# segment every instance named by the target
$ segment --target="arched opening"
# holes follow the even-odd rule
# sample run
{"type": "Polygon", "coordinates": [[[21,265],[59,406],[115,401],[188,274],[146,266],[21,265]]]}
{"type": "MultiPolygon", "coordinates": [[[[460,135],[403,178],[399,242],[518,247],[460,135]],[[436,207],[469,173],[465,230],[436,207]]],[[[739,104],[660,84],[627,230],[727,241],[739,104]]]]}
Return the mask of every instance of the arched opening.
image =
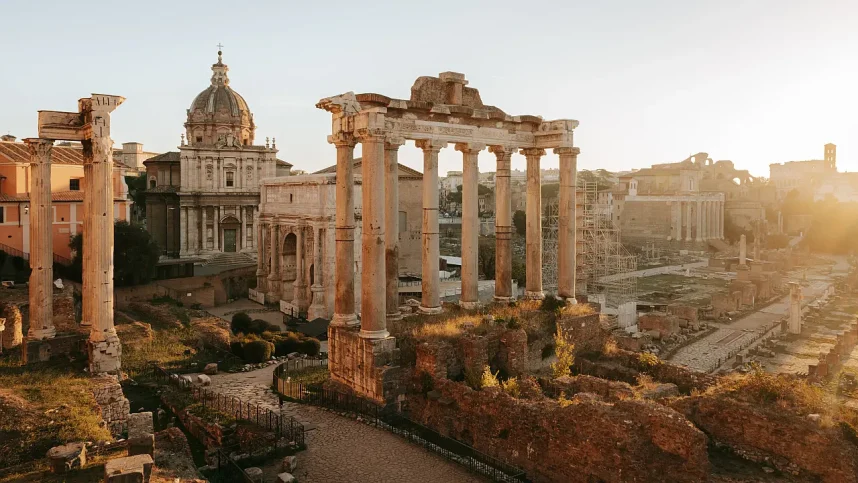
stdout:
{"type": "Polygon", "coordinates": [[[286,235],[283,244],[283,266],[285,274],[285,281],[295,281],[297,273],[296,268],[297,260],[296,256],[297,246],[297,236],[293,232],[286,235]]]}
{"type": "Polygon", "coordinates": [[[221,237],[224,252],[236,252],[242,249],[239,233],[240,235],[240,222],[235,217],[230,215],[225,217],[221,220],[219,225],[221,232],[221,237]]]}

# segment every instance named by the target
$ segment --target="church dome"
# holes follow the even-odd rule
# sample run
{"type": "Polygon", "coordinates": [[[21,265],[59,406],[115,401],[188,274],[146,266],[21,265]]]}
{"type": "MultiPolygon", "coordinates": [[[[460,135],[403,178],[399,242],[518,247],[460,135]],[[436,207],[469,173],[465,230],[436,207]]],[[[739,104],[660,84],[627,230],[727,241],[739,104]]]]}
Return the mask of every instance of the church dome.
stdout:
{"type": "Polygon", "coordinates": [[[224,144],[230,146],[234,144],[248,146],[253,144],[255,127],[252,114],[244,98],[229,86],[228,66],[222,63],[222,52],[218,50],[218,62],[212,65],[211,85],[195,97],[187,113],[186,127],[189,145],[205,145],[224,144]]]}

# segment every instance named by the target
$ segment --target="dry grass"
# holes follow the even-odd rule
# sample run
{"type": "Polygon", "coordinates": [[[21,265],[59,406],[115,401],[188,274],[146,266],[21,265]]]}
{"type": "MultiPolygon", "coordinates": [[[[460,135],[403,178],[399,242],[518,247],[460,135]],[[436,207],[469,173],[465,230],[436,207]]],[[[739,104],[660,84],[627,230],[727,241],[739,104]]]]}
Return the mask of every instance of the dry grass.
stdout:
{"type": "Polygon", "coordinates": [[[708,389],[704,394],[725,394],[740,400],[763,406],[775,406],[805,414],[816,413],[830,418],[836,406],[832,397],[824,392],[821,388],[810,385],[805,380],[789,375],[767,373],[757,366],[751,373],[744,375],[731,375],[723,377],[718,384],[708,389]]]}
{"type": "Polygon", "coordinates": [[[479,330],[484,323],[482,317],[477,315],[458,315],[447,319],[433,322],[426,322],[415,329],[413,334],[416,338],[434,340],[459,338],[468,331],[474,331],[479,330]]]}
{"type": "Polygon", "coordinates": [[[564,306],[561,310],[561,315],[567,316],[571,316],[575,317],[589,315],[594,314],[595,312],[594,308],[588,304],[581,303],[577,304],[564,306]]]}

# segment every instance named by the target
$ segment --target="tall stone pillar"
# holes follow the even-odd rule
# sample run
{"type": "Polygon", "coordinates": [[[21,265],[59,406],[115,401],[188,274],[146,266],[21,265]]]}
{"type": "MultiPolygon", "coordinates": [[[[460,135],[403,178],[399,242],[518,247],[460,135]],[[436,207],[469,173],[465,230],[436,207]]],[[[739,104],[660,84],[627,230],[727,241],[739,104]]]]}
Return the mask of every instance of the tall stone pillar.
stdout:
{"type": "Polygon", "coordinates": [[[701,223],[702,233],[701,238],[705,241],[709,240],[710,234],[709,230],[710,226],[709,219],[710,215],[709,208],[709,202],[704,200],[701,204],[701,211],[702,225],[701,223]]]}
{"type": "Polygon", "coordinates": [[[490,151],[495,154],[497,163],[495,181],[496,211],[495,209],[496,231],[495,290],[494,301],[506,304],[512,300],[512,278],[511,267],[512,253],[511,249],[512,225],[511,193],[510,174],[511,157],[517,149],[506,146],[490,146],[490,151]]]}
{"type": "Polygon", "coordinates": [[[180,242],[179,246],[180,250],[179,256],[183,257],[187,256],[188,252],[188,241],[187,232],[188,224],[187,207],[181,206],[179,207],[180,227],[180,242]]]}
{"type": "Polygon", "coordinates": [[[329,136],[328,141],[336,146],[337,152],[336,185],[336,212],[335,229],[336,233],[335,294],[335,303],[334,314],[331,324],[337,326],[353,326],[358,324],[355,309],[354,278],[355,274],[354,251],[354,230],[355,226],[353,193],[354,187],[353,173],[354,165],[353,155],[355,144],[353,136],[347,133],[329,136]]]}
{"type": "MultiPolygon", "coordinates": [[[[385,190],[385,160],[384,133],[378,129],[361,129],[357,134],[362,146],[362,241],[361,314],[361,324],[360,337],[367,339],[383,339],[389,336],[386,326],[386,296],[387,285],[385,256],[386,248],[385,227],[386,223],[385,190]]],[[[389,209],[399,211],[396,205],[389,209]]]]}
{"type": "Polygon", "coordinates": [[[462,265],[461,270],[461,291],[460,306],[466,309],[474,309],[479,306],[478,291],[478,260],[479,226],[478,191],[479,181],[478,154],[486,145],[473,143],[457,143],[455,149],[463,153],[463,174],[461,240],[462,265]]]}
{"type": "Polygon", "coordinates": [[[577,243],[576,234],[576,191],[577,157],[580,152],[579,148],[571,147],[555,148],[553,152],[559,156],[560,177],[557,250],[558,270],[557,282],[558,286],[558,296],[571,301],[575,304],[576,284],[576,247],[577,243]]]}
{"type": "Polygon", "coordinates": [[[746,266],[747,262],[746,261],[747,256],[746,235],[742,234],[739,241],[739,262],[740,266],[746,266]]]}
{"type": "Polygon", "coordinates": [[[273,220],[270,224],[269,237],[269,251],[270,267],[268,277],[268,294],[272,301],[280,300],[280,276],[279,263],[281,251],[281,241],[279,235],[279,224],[273,220]]]}
{"type": "Polygon", "coordinates": [[[719,217],[720,235],[720,239],[724,240],[725,236],[724,234],[725,220],[725,202],[721,201],[719,204],[719,211],[720,215],[719,217]]]}
{"type": "Polygon", "coordinates": [[[82,296],[84,306],[88,305],[89,310],[84,311],[90,318],[91,329],[88,344],[90,374],[120,371],[121,365],[121,344],[114,327],[113,280],[114,229],[113,184],[113,142],[110,136],[110,113],[125,100],[117,96],[94,95],[89,99],[80,100],[82,105],[91,109],[91,138],[83,141],[84,164],[91,166],[84,195],[88,211],[85,215],[89,220],[89,231],[84,232],[83,251],[90,254],[84,261],[82,278],[92,280],[84,289],[82,296]]]}
{"type": "Polygon", "coordinates": [[[304,246],[306,241],[304,236],[305,232],[305,227],[299,226],[295,228],[296,236],[296,277],[293,286],[293,302],[298,308],[300,313],[306,309],[305,291],[306,287],[305,274],[306,271],[304,246]]]}
{"type": "Polygon", "coordinates": [[[423,212],[422,229],[423,233],[422,288],[422,299],[420,309],[421,313],[428,314],[441,313],[439,290],[439,262],[438,193],[438,155],[440,151],[447,143],[443,141],[431,140],[418,140],[415,145],[423,150],[424,156],[423,191],[423,212]]]}
{"type": "Polygon", "coordinates": [[[221,251],[220,243],[219,230],[220,206],[214,204],[213,209],[213,247],[214,251],[219,252],[221,251]]]}
{"type": "Polygon", "coordinates": [[[702,219],[702,201],[698,198],[696,205],[696,232],[695,239],[698,243],[703,240],[702,235],[703,217],[702,219]]]}
{"type": "Polygon", "coordinates": [[[688,201],[684,202],[685,208],[685,220],[686,218],[685,233],[686,233],[685,238],[686,241],[692,241],[692,203],[688,201]]]}
{"type": "Polygon", "coordinates": [[[711,201],[710,204],[710,238],[715,239],[719,239],[719,222],[718,209],[719,201],[711,201]]]}
{"type": "MultiPolygon", "coordinates": [[[[240,252],[246,250],[246,236],[245,231],[246,227],[245,216],[245,206],[238,206],[240,227],[238,235],[239,239],[236,245],[236,249],[240,252]]],[[[241,179],[241,176],[238,177],[241,179]]]]}
{"type": "Polygon", "coordinates": [[[264,234],[266,227],[262,221],[256,220],[257,232],[256,236],[257,242],[257,269],[256,273],[257,279],[257,292],[265,293],[267,284],[266,255],[264,249],[265,245],[264,240],[264,234]]]}
{"type": "Polygon", "coordinates": [[[789,282],[790,291],[790,295],[789,318],[788,322],[789,332],[793,334],[801,334],[802,318],[801,308],[802,292],[801,286],[795,282],[789,282]]]}
{"type": "Polygon", "coordinates": [[[204,252],[209,250],[207,231],[208,225],[207,221],[207,217],[208,213],[207,206],[204,205],[200,207],[201,217],[201,222],[200,235],[202,251],[204,252]]]}
{"type": "Polygon", "coordinates": [[[51,154],[54,140],[30,138],[25,140],[30,156],[30,264],[31,272],[29,280],[29,313],[30,325],[27,337],[33,339],[52,339],[56,333],[52,317],[53,246],[52,221],[51,176],[51,154]]]}
{"type": "Polygon", "coordinates": [[[388,322],[398,321],[401,317],[399,310],[399,270],[398,266],[399,248],[399,179],[398,148],[406,142],[401,138],[392,138],[388,137],[385,142],[384,149],[384,172],[385,214],[385,264],[386,286],[386,317],[388,322]]]}
{"type": "Polygon", "coordinates": [[[312,301],[311,305],[308,310],[308,320],[314,320],[317,318],[326,318],[326,314],[324,298],[322,250],[323,245],[322,234],[322,230],[318,227],[314,227],[313,271],[313,278],[311,287],[312,301]]]}
{"type": "Polygon", "coordinates": [[[525,297],[529,299],[544,299],[544,293],[542,287],[542,224],[541,219],[542,211],[541,194],[540,159],[545,153],[544,149],[538,148],[528,148],[521,151],[527,158],[526,212],[526,288],[525,297]]]}

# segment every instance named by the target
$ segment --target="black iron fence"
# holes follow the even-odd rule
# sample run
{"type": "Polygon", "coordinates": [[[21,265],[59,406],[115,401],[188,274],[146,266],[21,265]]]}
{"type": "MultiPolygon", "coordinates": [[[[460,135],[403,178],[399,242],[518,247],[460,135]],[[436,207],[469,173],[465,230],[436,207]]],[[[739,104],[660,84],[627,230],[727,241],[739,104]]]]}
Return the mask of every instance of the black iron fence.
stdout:
{"type": "Polygon", "coordinates": [[[465,467],[471,471],[488,477],[496,481],[511,482],[529,482],[524,471],[479,451],[468,445],[443,435],[432,429],[411,420],[390,406],[382,406],[374,402],[352,394],[332,389],[324,388],[321,384],[301,382],[305,372],[327,366],[328,360],[294,360],[283,363],[274,370],[273,384],[277,392],[285,399],[326,408],[331,410],[361,417],[365,423],[387,430],[465,467]]]}
{"type": "Polygon", "coordinates": [[[196,386],[190,381],[188,377],[168,372],[155,365],[153,372],[156,379],[169,383],[188,392],[192,399],[206,408],[230,415],[237,420],[248,422],[274,433],[273,452],[281,451],[281,446],[304,448],[305,444],[305,433],[303,425],[290,416],[284,415],[254,403],[247,402],[233,396],[222,394],[204,387],[196,386]]]}

